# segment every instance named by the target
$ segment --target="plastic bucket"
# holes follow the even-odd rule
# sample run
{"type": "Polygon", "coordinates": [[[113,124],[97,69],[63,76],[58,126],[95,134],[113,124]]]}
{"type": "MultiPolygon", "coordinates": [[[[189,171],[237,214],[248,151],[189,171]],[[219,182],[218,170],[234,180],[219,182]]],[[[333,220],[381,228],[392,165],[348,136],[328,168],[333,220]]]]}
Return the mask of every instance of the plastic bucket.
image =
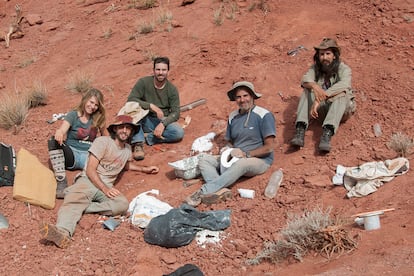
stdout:
{"type": "Polygon", "coordinates": [[[373,213],[375,214],[372,214],[364,216],[364,229],[367,230],[375,230],[380,228],[380,221],[379,214],[377,213],[373,213]]]}

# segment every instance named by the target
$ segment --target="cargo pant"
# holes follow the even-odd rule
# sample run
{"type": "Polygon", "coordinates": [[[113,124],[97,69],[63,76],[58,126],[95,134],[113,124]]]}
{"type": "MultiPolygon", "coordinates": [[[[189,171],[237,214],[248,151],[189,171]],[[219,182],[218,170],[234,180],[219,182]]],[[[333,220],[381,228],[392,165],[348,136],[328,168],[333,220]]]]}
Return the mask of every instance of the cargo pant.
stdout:
{"type": "MultiPolygon", "coordinates": [[[[352,92],[348,91],[342,96],[335,96],[332,100],[322,101],[319,106],[318,111],[319,117],[323,119],[322,126],[329,125],[334,126],[334,132],[336,133],[338,129],[341,122],[345,122],[356,110],[356,106],[352,92]]],[[[310,116],[310,112],[315,99],[314,93],[311,93],[308,89],[304,89],[300,98],[297,110],[297,116],[296,123],[300,122],[304,122],[308,127],[310,116]]]]}
{"type": "Polygon", "coordinates": [[[129,203],[126,197],[122,195],[112,198],[108,198],[102,191],[95,187],[93,183],[86,177],[81,177],[76,180],[75,184],[65,189],[65,196],[64,201],[58,212],[57,227],[66,231],[72,236],[73,236],[76,226],[84,213],[96,213],[113,216],[122,214],[126,212],[129,206],[129,203]]]}

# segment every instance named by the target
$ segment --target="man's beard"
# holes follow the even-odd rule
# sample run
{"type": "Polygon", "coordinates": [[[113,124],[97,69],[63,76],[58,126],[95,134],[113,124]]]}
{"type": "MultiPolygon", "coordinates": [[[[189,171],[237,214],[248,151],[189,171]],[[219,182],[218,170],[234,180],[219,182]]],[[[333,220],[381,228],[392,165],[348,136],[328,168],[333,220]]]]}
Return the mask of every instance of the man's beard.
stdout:
{"type": "Polygon", "coordinates": [[[128,141],[128,140],[130,137],[131,136],[126,136],[126,138],[124,139],[121,138],[119,134],[117,134],[115,135],[117,140],[123,143],[129,142],[128,141]]]}
{"type": "Polygon", "coordinates": [[[322,71],[324,75],[330,76],[334,73],[335,65],[332,61],[331,63],[327,65],[328,64],[323,64],[322,62],[321,67],[321,71],[322,71]]]}

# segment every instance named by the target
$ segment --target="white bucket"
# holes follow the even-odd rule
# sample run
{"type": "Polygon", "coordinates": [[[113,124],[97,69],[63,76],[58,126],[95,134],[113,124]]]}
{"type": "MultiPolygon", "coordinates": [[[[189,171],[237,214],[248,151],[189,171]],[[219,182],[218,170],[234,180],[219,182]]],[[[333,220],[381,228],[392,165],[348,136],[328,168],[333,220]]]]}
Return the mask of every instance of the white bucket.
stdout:
{"type": "Polygon", "coordinates": [[[364,220],[364,229],[367,230],[375,230],[380,228],[380,220],[379,215],[383,213],[384,212],[374,212],[363,216],[364,220]]]}

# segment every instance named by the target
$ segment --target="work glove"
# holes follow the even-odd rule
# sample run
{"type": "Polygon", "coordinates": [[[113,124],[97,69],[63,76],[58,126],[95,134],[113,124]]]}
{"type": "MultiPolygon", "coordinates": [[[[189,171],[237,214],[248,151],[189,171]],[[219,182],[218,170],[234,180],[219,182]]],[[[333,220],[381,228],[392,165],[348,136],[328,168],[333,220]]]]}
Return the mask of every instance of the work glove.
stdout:
{"type": "Polygon", "coordinates": [[[245,153],[239,148],[235,148],[230,152],[232,153],[230,153],[232,157],[240,158],[244,158],[245,157],[245,153]]]}

